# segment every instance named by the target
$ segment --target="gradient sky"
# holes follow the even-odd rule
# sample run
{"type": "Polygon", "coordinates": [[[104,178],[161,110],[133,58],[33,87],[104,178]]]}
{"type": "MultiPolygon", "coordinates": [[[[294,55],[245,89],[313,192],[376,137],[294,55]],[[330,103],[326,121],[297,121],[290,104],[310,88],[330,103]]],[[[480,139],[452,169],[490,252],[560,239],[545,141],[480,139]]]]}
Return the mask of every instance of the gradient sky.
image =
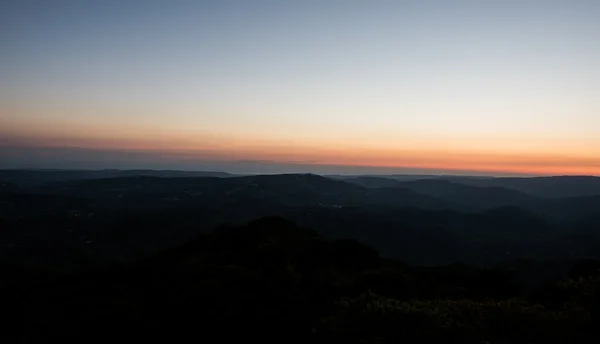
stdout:
{"type": "Polygon", "coordinates": [[[3,0],[0,4],[0,167],[226,169],[233,172],[379,172],[503,174],[600,174],[600,0],[416,0],[412,1],[346,0],[251,1],[247,0],[181,1],[3,0]]]}

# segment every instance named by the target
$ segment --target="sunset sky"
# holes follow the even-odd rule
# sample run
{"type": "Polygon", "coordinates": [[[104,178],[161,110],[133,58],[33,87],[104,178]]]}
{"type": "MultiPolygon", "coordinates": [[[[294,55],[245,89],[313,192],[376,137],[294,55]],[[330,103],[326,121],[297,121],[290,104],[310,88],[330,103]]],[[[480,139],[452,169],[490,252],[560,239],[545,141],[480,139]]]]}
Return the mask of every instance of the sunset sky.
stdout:
{"type": "Polygon", "coordinates": [[[133,168],[226,170],[230,172],[415,173],[490,174],[495,175],[600,174],[600,0],[362,0],[216,0],[212,1],[44,0],[7,0],[0,2],[0,168],[133,168]]]}

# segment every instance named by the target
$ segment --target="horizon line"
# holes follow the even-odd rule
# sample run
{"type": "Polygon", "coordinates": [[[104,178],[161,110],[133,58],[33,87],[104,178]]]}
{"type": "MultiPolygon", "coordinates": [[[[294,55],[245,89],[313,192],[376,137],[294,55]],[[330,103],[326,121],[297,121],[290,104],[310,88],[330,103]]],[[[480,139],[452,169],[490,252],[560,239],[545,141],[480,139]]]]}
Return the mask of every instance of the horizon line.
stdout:
{"type": "Polygon", "coordinates": [[[573,174],[540,175],[536,174],[503,174],[501,173],[492,175],[470,174],[456,174],[440,172],[438,173],[403,173],[399,172],[383,173],[345,173],[341,172],[337,173],[321,173],[300,171],[292,172],[233,172],[225,170],[197,169],[171,169],[149,168],[51,168],[28,167],[15,167],[11,168],[0,168],[0,171],[25,171],[48,172],[103,172],[107,171],[128,172],[140,171],[165,172],[213,173],[222,173],[234,176],[263,175],[303,175],[335,176],[380,177],[395,176],[418,177],[454,177],[477,178],[540,178],[563,177],[589,177],[600,178],[599,175],[573,174]]]}

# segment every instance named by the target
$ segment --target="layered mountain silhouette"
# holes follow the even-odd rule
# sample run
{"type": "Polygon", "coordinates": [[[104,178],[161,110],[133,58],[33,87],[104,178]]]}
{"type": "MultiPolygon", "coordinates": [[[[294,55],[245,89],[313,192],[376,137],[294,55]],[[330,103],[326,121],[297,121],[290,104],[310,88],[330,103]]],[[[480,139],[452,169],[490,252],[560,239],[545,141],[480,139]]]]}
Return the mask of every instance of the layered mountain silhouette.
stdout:
{"type": "Polygon", "coordinates": [[[559,198],[572,197],[591,196],[600,194],[600,177],[588,176],[554,176],[550,177],[512,178],[484,178],[450,177],[446,179],[460,183],[474,186],[493,187],[503,187],[523,192],[540,197],[548,197],[559,198]]]}
{"type": "Polygon", "coordinates": [[[465,206],[473,206],[479,208],[490,208],[507,205],[522,206],[531,206],[540,202],[539,198],[511,189],[500,187],[479,187],[438,179],[424,179],[413,181],[408,181],[402,182],[391,179],[371,177],[356,178],[348,179],[346,181],[372,188],[381,188],[385,187],[400,188],[404,188],[448,202],[465,206]]]}
{"type": "MultiPolygon", "coordinates": [[[[493,178],[471,178],[457,177],[450,180],[428,177],[420,180],[400,181],[392,178],[366,177],[340,179],[307,174],[207,177],[187,177],[173,172],[169,178],[145,175],[90,179],[90,171],[35,171],[20,176],[12,171],[0,171],[0,176],[12,176],[11,182],[5,182],[0,197],[0,222],[3,226],[1,259],[41,261],[54,259],[69,260],[69,253],[78,257],[75,261],[106,259],[129,259],[182,243],[199,233],[208,232],[222,224],[239,224],[261,217],[275,215],[284,216],[331,239],[351,238],[370,245],[386,257],[400,259],[413,264],[437,264],[461,261],[476,264],[490,264],[522,258],[535,259],[568,259],[600,257],[600,196],[585,196],[561,198],[537,196],[502,186],[477,186],[462,184],[462,180],[490,183],[493,178]],[[54,247],[68,254],[50,254],[54,247]],[[89,177],[80,178],[79,173],[89,177]]],[[[553,180],[556,189],[564,189],[571,183],[589,183],[592,191],[595,178],[559,177],[540,179],[545,183],[553,180]]],[[[535,178],[527,178],[519,183],[541,183],[535,178]]],[[[98,171],[102,174],[124,172],[98,171]]]]}

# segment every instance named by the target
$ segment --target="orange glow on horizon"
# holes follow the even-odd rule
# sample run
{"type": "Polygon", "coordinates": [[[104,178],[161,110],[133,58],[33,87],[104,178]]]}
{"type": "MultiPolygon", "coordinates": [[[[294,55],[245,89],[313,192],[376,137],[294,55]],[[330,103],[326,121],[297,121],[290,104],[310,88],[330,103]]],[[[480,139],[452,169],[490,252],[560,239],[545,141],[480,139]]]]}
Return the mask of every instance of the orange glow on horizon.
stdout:
{"type": "Polygon", "coordinates": [[[184,144],[167,141],[140,142],[133,140],[98,140],[88,139],[84,141],[76,139],[57,138],[48,140],[38,140],[28,141],[32,146],[47,148],[66,148],[71,149],[140,152],[162,157],[166,156],[184,159],[189,161],[198,160],[232,161],[244,160],[268,161],[273,163],[315,165],[330,165],[364,167],[397,168],[407,168],[452,171],[464,171],[498,173],[513,173],[537,175],[600,175],[600,158],[588,156],[563,156],[535,153],[524,154],[496,153],[484,153],[465,150],[388,149],[384,151],[347,146],[341,149],[334,147],[325,148],[308,145],[293,145],[277,144],[269,145],[243,140],[232,140],[227,143],[197,144],[184,144]]]}
{"type": "Polygon", "coordinates": [[[249,132],[242,133],[232,132],[204,131],[194,127],[186,128],[165,127],[150,123],[115,123],[99,120],[87,123],[44,120],[30,121],[9,120],[5,117],[0,122],[0,138],[12,145],[29,147],[142,152],[158,157],[174,157],[190,161],[199,160],[231,161],[240,160],[266,160],[274,163],[291,164],[423,169],[434,170],[548,175],[557,174],[600,175],[600,143],[562,139],[540,140],[514,137],[510,139],[467,137],[381,137],[367,137],[337,136],[307,138],[303,137],[292,137],[286,138],[249,132]]]}

